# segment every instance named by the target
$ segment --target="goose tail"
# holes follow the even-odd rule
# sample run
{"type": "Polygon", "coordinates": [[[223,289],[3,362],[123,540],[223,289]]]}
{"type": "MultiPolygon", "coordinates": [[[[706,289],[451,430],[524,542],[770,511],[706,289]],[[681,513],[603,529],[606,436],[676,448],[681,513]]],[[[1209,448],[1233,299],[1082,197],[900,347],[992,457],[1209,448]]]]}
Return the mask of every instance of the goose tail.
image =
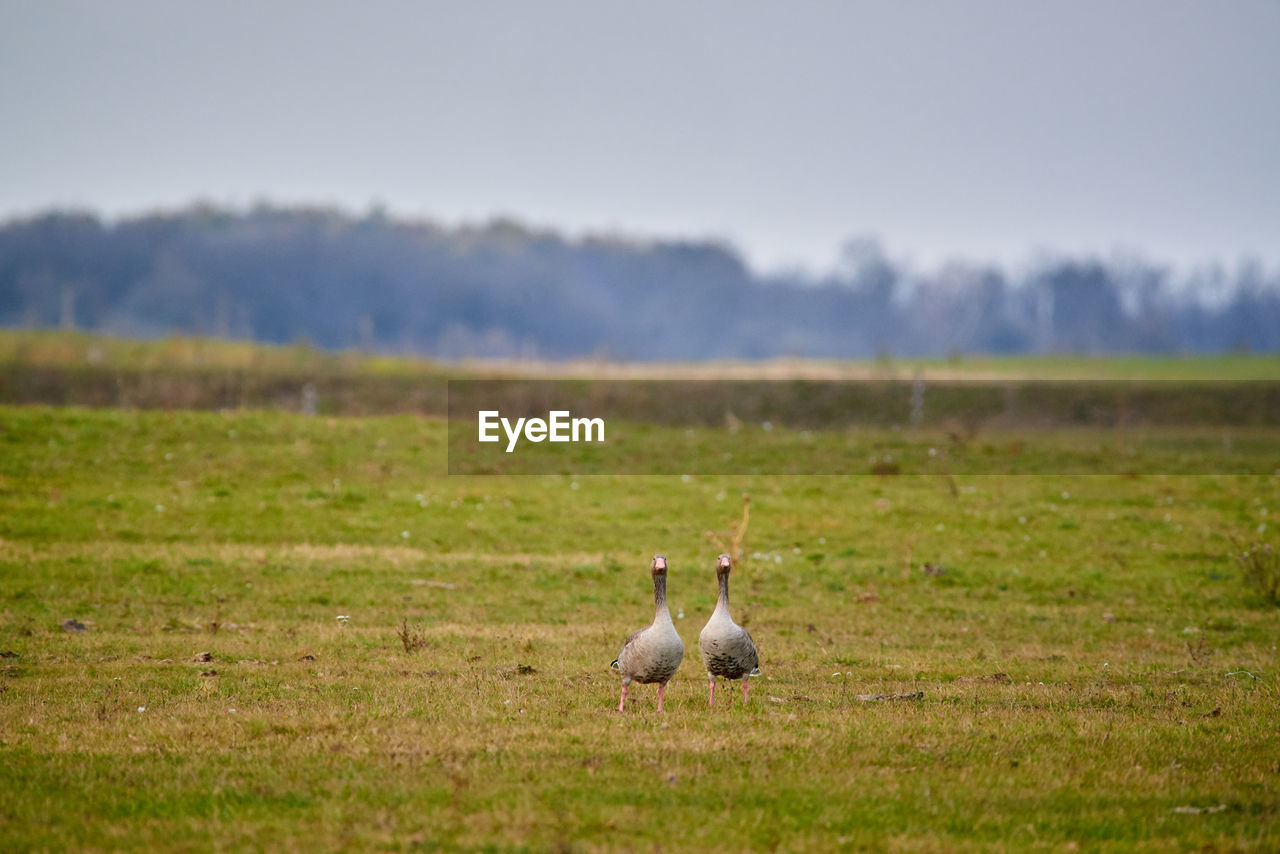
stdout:
{"type": "Polygon", "coordinates": [[[610,663],[610,668],[616,671],[620,670],[619,660],[615,659],[610,663]]]}

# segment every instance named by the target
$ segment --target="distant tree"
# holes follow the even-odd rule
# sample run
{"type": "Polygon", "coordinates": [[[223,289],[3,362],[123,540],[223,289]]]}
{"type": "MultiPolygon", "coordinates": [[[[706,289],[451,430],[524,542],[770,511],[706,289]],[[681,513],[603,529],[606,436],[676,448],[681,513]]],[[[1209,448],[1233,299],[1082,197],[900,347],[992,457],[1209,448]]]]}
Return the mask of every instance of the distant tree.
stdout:
{"type": "Polygon", "coordinates": [[[1002,273],[993,268],[950,263],[932,276],[922,278],[913,289],[902,313],[910,322],[909,352],[925,355],[971,352],[992,353],[1015,352],[1026,348],[1026,338],[1010,320],[1008,287],[1002,273]]]}
{"type": "Polygon", "coordinates": [[[1132,348],[1125,338],[1125,322],[1115,284],[1107,269],[1098,261],[1064,261],[1051,264],[1033,276],[1029,286],[1039,306],[1050,305],[1047,321],[1038,308],[1037,323],[1046,323],[1050,337],[1045,345],[1049,349],[1093,354],[1124,351],[1132,348]]]}

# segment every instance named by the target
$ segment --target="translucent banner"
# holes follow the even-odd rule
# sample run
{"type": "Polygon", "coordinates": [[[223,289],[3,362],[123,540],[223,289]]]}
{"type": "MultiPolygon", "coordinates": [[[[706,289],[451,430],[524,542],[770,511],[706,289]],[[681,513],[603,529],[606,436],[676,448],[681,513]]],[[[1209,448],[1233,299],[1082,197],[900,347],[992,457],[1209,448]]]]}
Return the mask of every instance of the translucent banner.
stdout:
{"type": "Polygon", "coordinates": [[[818,474],[859,475],[962,474],[1271,474],[1280,470],[1280,383],[1189,381],[815,381],[707,381],[513,380],[451,380],[448,384],[448,472],[463,475],[564,474],[818,474]]]}

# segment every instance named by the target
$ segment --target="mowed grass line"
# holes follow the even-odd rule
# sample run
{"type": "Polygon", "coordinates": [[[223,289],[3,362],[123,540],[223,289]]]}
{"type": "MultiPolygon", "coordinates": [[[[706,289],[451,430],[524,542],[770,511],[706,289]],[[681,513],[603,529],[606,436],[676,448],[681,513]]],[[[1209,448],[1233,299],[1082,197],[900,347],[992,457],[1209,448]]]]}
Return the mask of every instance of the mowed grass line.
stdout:
{"type": "Polygon", "coordinates": [[[1276,477],[956,477],[884,477],[574,477],[450,478],[442,475],[443,424],[426,418],[320,419],[262,413],[212,414],[0,409],[0,653],[0,721],[0,845],[9,850],[95,849],[678,850],[985,850],[1001,848],[1275,849],[1279,615],[1240,582],[1226,536],[1263,538],[1280,494],[1276,477]],[[764,676],[753,684],[752,702],[708,709],[695,639],[714,601],[713,546],[702,533],[736,519],[744,490],[754,503],[747,559],[733,577],[734,612],[760,643],[764,676]],[[607,668],[624,636],[652,616],[647,561],[659,549],[672,558],[671,603],[688,655],[658,716],[652,687],[641,687],[627,716],[616,713],[617,679],[607,668]],[[405,624],[421,643],[407,652],[396,632],[405,624]],[[917,693],[920,699],[861,700],[860,695],[917,693]],[[81,620],[88,632],[63,632],[66,618],[81,620]]]}
{"type": "Polygon", "coordinates": [[[87,332],[58,330],[0,329],[0,363],[36,368],[98,366],[124,371],[166,369],[242,371],[258,374],[304,374],[314,380],[338,375],[436,377],[444,375],[605,379],[757,378],[762,379],[909,379],[919,370],[934,378],[1023,378],[1085,380],[1272,380],[1280,370],[1280,357],[1272,353],[1089,356],[1058,353],[1049,355],[1003,356],[959,355],[947,358],[876,359],[867,361],[777,358],[769,360],[675,363],[654,362],[614,363],[593,359],[577,362],[531,362],[527,360],[467,360],[453,370],[422,358],[386,356],[352,351],[321,350],[305,344],[281,345],[197,337],[174,337],[158,340],[126,339],[87,332]]]}

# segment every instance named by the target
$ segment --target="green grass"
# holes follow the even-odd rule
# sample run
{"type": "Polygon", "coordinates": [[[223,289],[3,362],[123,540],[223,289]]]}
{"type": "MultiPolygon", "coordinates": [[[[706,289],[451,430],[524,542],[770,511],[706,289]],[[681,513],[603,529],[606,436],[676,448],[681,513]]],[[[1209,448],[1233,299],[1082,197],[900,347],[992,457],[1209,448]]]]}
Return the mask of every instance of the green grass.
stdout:
{"type": "MultiPolygon", "coordinates": [[[[744,362],[617,365],[592,359],[577,363],[471,362],[456,373],[487,375],[496,371],[507,375],[540,377],[575,376],[626,378],[672,378],[679,377],[781,379],[788,377],[910,379],[918,369],[930,377],[1074,380],[1274,380],[1280,373],[1280,354],[1232,354],[1159,356],[1137,355],[1090,356],[1071,354],[1008,356],[966,355],[943,359],[914,358],[863,360],[780,359],[744,362]]],[[[287,346],[182,336],[153,340],[134,340],[76,331],[0,329],[0,365],[67,368],[95,366],[128,371],[163,369],[250,370],[257,372],[419,377],[439,375],[440,365],[412,357],[320,350],[304,341],[287,346]]]]}
{"type": "Polygon", "coordinates": [[[411,375],[435,374],[437,370],[431,363],[404,357],[378,356],[352,351],[327,351],[318,349],[306,342],[285,346],[243,341],[181,336],[152,340],[126,339],[86,332],[3,329],[0,333],[0,365],[66,368],[96,366],[119,370],[185,369],[190,370],[246,370],[261,373],[307,372],[312,374],[411,375]]]}
{"type": "MultiPolygon", "coordinates": [[[[1276,474],[789,476],[446,476],[446,425],[427,417],[314,418],[271,412],[197,413],[0,407],[0,654],[0,739],[0,850],[968,850],[1013,849],[1274,850],[1280,846],[1277,719],[1280,612],[1242,582],[1229,539],[1271,542],[1280,484],[1276,474]],[[714,602],[714,546],[704,534],[738,518],[743,491],[753,498],[746,560],[733,574],[734,615],[753,630],[763,661],[750,700],[708,710],[695,639],[714,602]],[[616,713],[618,680],[608,667],[625,635],[651,618],[648,558],[659,550],[671,558],[670,599],[688,656],[657,715],[653,688],[641,686],[627,715],[616,713]],[[863,701],[858,695],[919,692],[920,700],[863,701]],[[408,653],[397,634],[405,621],[424,643],[408,653]],[[89,631],[69,634],[59,624],[72,617],[89,631]]],[[[1020,452],[1033,470],[1056,471],[1061,438],[1030,435],[1020,452]]],[[[868,433],[915,460],[941,440],[935,432],[868,433]]],[[[685,440],[686,430],[651,429],[652,448],[685,440]]],[[[1274,460],[1266,434],[1236,453],[1274,460]]],[[[715,430],[695,446],[718,453],[715,430]]]]}

